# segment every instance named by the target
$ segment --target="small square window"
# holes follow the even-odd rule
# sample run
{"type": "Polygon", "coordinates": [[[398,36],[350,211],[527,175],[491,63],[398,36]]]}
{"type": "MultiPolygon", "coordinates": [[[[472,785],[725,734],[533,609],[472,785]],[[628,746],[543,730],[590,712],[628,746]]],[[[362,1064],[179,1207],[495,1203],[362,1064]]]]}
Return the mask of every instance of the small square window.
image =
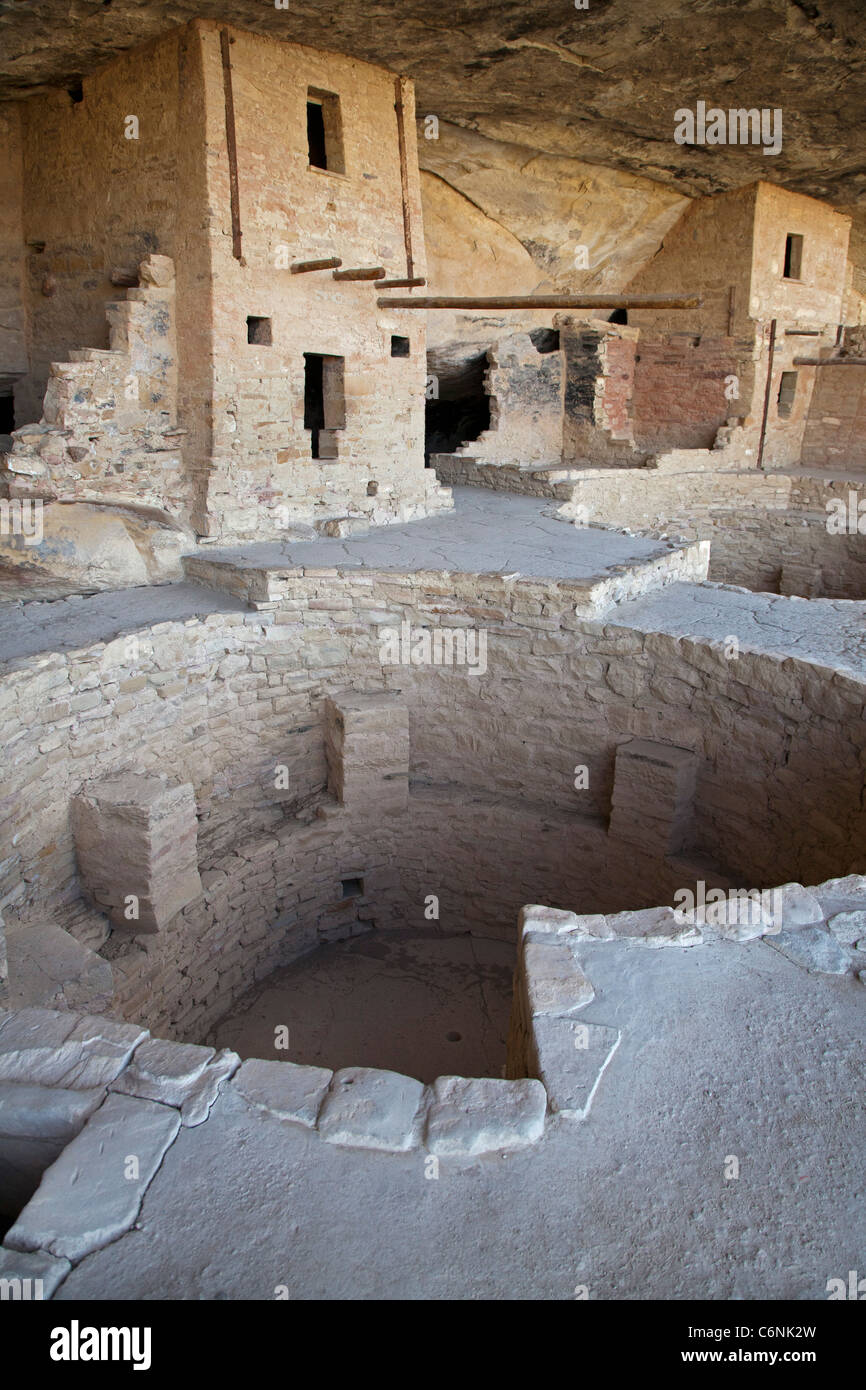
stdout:
{"type": "Polygon", "coordinates": [[[782,372],[777,404],[777,413],[780,418],[786,418],[790,416],[795,397],[798,373],[794,371],[782,372]]]}
{"type": "Polygon", "coordinates": [[[364,889],[363,880],[360,878],[347,878],[341,880],[341,895],[343,899],[363,896],[364,889]]]}
{"type": "Polygon", "coordinates": [[[409,338],[396,335],[391,335],[391,354],[392,358],[407,358],[410,356],[411,346],[409,338]]]}
{"type": "Polygon", "coordinates": [[[784,279],[801,280],[801,274],[803,243],[803,236],[798,234],[788,234],[786,238],[784,269],[784,279]]]}
{"type": "Polygon", "coordinates": [[[258,345],[272,345],[272,326],[270,318],[251,316],[247,316],[247,343],[258,345]]]}

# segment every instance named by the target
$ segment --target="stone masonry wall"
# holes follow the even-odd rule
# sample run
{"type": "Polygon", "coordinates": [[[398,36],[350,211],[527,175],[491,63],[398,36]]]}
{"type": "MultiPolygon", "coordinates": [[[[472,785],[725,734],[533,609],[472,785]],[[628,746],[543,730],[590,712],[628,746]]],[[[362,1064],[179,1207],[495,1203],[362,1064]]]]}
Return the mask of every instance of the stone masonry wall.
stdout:
{"type": "MultiPolygon", "coordinates": [[[[334,282],[331,270],[292,275],[291,262],[340,256],[344,269],[382,266],[389,279],[407,276],[394,74],[355,60],[275,41],[234,29],[230,30],[243,260],[233,257],[220,29],[203,21],[195,26],[202,46],[206,106],[213,294],[213,441],[198,527],[213,539],[278,537],[290,522],[353,516],[376,522],[410,519],[449,503],[424,463],[425,330],[423,317],[409,311],[376,309],[377,289],[371,282],[334,282]],[[304,428],[304,352],[344,358],[345,423],[335,430],[336,460],[313,459],[310,431],[304,428]],[[310,166],[305,121],[308,88],[339,96],[345,171],[310,166]],[[272,340],[269,346],[247,342],[247,317],[269,318],[272,340]],[[409,357],[391,356],[391,336],[409,338],[409,357]]],[[[401,83],[407,151],[408,202],[415,276],[426,274],[412,84],[401,83]]]]}
{"type": "Polygon", "coordinates": [[[0,146],[5,152],[0,164],[0,384],[3,394],[8,394],[27,369],[26,319],[24,303],[24,234],[23,230],[21,112],[19,103],[0,104],[0,146]]]}
{"type": "MultiPolygon", "coordinates": [[[[221,26],[195,20],[163,39],[116,59],[84,81],[81,101],[56,91],[34,97],[23,107],[23,169],[16,182],[15,141],[10,141],[12,195],[24,196],[27,281],[9,319],[26,323],[30,362],[15,386],[22,420],[38,421],[52,363],[89,361],[97,378],[112,366],[105,312],[113,271],[132,272],[151,252],[174,259],[177,277],[177,469],[164,457],[143,460],[130,487],[128,463],[105,432],[93,441],[100,493],[127,502],[130,494],[177,513],[202,535],[217,539],[280,537],[292,523],[354,516],[362,522],[402,521],[451,504],[423,459],[425,364],[424,322],[411,312],[375,308],[378,291],[370,282],[335,283],[330,270],[292,276],[291,262],[339,255],[345,268],[381,266],[390,279],[408,274],[396,98],[403,102],[406,146],[406,194],[415,276],[425,272],[412,84],[371,65],[227,29],[235,120],[241,253],[234,254],[221,26]],[[344,358],[344,416],[333,429],[337,458],[313,460],[304,418],[304,352],[344,358]],[[314,169],[307,158],[307,89],[336,93],[341,104],[344,169],[314,169]],[[249,331],[249,318],[268,319],[270,344],[249,331]],[[410,356],[392,355],[392,337],[409,338],[410,356]],[[137,121],[135,138],[127,138],[127,122],[137,121]]],[[[88,496],[90,459],[80,479],[53,448],[47,466],[76,497],[88,496]]],[[[13,265],[4,272],[5,294],[15,299],[13,265]]],[[[138,431],[141,454],[149,453],[146,424],[138,431]]],[[[118,383],[97,381],[110,399],[118,383]]]]}
{"type": "Polygon", "coordinates": [[[491,427],[459,450],[483,462],[508,467],[559,463],[562,451],[564,362],[560,351],[539,352],[528,332],[498,338],[487,353],[489,365],[485,380],[485,389],[490,399],[491,427]]]}
{"type": "MultiPolygon", "coordinates": [[[[861,598],[866,592],[866,536],[828,533],[828,504],[847,497],[853,484],[838,478],[815,479],[792,474],[689,470],[679,461],[681,471],[651,470],[588,470],[582,475],[572,475],[560,490],[569,494],[564,514],[577,514],[584,523],[711,540],[709,579],[761,591],[791,593],[806,597],[861,598]]],[[[448,481],[459,481],[449,469],[448,481]]]]}
{"type": "Polygon", "coordinates": [[[674,448],[695,449],[711,447],[718,431],[728,416],[736,413],[736,405],[725,398],[725,378],[737,372],[737,359],[734,342],[727,338],[708,338],[684,332],[670,334],[662,341],[639,339],[635,356],[632,410],[635,440],[641,449],[652,453],[674,448]]]}
{"type": "Polygon", "coordinates": [[[813,468],[861,471],[866,470],[866,366],[843,366],[812,369],[815,381],[803,437],[802,462],[805,467],[813,468]]]}
{"type": "Polygon", "coordinates": [[[199,1037],[246,987],[321,940],[382,924],[422,925],[425,896],[441,894],[444,927],[456,921],[485,931],[516,903],[543,895],[564,906],[612,909],[646,905],[696,876],[695,865],[751,888],[790,878],[808,881],[862,865],[861,758],[866,745],[863,683],[805,662],[743,651],[733,663],[713,644],[629,630],[575,614],[572,587],[562,582],[321,571],[280,577],[277,594],[258,610],[160,625],[110,643],[6,664],[0,686],[6,777],[0,869],[0,911],[18,928],[47,918],[112,959],[118,1012],[183,1037],[199,1037]],[[165,769],[195,789],[202,895],[165,928],[132,944],[107,937],[108,923],[82,900],[70,823],[70,798],[95,777],[165,769]],[[324,699],[349,689],[398,691],[409,712],[411,794],[406,818],[360,817],[326,793],[324,699]],[[616,747],[636,737],[692,751],[696,761],[694,815],[677,863],[639,852],[608,834],[616,747]],[[453,628],[484,627],[488,634],[487,673],[473,676],[465,669],[381,665],[379,628],[404,621],[453,628]],[[361,878],[364,895],[343,900],[340,882],[361,878]]]}
{"type": "Polygon", "coordinates": [[[35,496],[49,499],[110,501],[164,509],[179,519],[189,515],[191,496],[182,460],[183,431],[177,424],[178,380],[175,271],[171,258],[156,255],[146,258],[138,269],[140,285],[127,291],[125,298],[105,306],[110,329],[109,349],[73,350],[71,361],[52,363],[40,422],[14,430],[12,450],[2,459],[2,483],[11,497],[35,496]]]}
{"type": "Polygon", "coordinates": [[[587,463],[597,466],[623,467],[641,464],[646,456],[635,447],[632,411],[637,330],[598,320],[582,320],[568,315],[556,315],[554,322],[560,332],[565,362],[565,380],[562,459],[564,463],[587,463]]]}

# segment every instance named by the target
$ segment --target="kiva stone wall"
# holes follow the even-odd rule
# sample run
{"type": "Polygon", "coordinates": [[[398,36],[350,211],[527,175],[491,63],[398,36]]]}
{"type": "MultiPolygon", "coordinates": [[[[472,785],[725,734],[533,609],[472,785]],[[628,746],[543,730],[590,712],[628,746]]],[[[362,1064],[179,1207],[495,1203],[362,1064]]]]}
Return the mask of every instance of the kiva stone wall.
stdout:
{"type": "Polygon", "coordinates": [[[866,745],[863,683],[803,661],[744,651],[732,662],[712,643],[635,631],[575,613],[576,586],[541,581],[322,572],[279,576],[260,610],[159,625],[109,643],[7,664],[0,685],[5,767],[0,909],[16,928],[51,920],[112,961],[118,1012],[181,1037],[198,1037],[257,979],[321,941],[381,924],[425,927],[424,899],[439,895],[442,929],[499,930],[516,904],[542,896],[566,907],[612,910],[656,902],[701,873],[753,887],[791,878],[808,881],[862,865],[861,759],[866,745]],[[69,810],[74,796],[96,779],[157,770],[194,788],[202,894],[149,938],[115,929],[83,897],[69,810]],[[687,830],[666,858],[609,833],[617,748],[636,738],[687,751],[695,760],[694,800],[687,830]],[[338,708],[347,691],[391,693],[408,714],[410,756],[406,810],[395,810],[392,763],[366,781],[361,811],[327,791],[326,697],[338,708]],[[486,673],[473,675],[466,667],[382,665],[380,627],[402,623],[487,631],[486,673]],[[361,880],[364,891],[343,897],[343,880],[361,880]],[[387,801],[370,799],[378,777],[387,801]]]}

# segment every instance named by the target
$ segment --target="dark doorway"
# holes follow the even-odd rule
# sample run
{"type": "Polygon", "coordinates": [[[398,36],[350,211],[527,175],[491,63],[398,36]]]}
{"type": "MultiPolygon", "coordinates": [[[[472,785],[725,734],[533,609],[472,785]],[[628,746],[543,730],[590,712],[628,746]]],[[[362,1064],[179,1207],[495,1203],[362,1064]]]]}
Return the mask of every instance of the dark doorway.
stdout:
{"type": "Polygon", "coordinates": [[[10,394],[2,394],[0,397],[0,435],[10,435],[15,428],[15,416],[14,397],[10,394]]]}
{"type": "Polygon", "coordinates": [[[305,353],[304,428],[311,431],[311,452],[314,459],[319,458],[319,444],[320,432],[324,427],[323,362],[323,358],[320,354],[305,353]]]}
{"type": "Polygon", "coordinates": [[[487,354],[483,354],[461,365],[459,369],[447,377],[429,378],[438,386],[439,396],[426,401],[426,444],[425,449],[428,467],[431,454],[452,453],[461,446],[477,439],[491,424],[490,400],[485,391],[484,382],[488,365],[487,354]]]}
{"type": "Polygon", "coordinates": [[[311,456],[315,459],[333,459],[337,457],[337,441],[335,432],[345,427],[344,357],[305,352],[304,427],[311,431],[311,456]]]}

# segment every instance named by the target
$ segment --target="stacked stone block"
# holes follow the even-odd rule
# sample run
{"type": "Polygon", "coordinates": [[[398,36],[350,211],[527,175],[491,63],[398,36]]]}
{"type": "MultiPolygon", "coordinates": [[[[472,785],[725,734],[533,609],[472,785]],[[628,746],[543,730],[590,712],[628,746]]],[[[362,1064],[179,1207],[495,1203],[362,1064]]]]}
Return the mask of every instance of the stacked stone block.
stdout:
{"type": "Polygon", "coordinates": [[[661,744],[645,739],[635,739],[617,746],[609,833],[615,838],[633,845],[639,852],[662,858],[682,850],[694,818],[693,804],[697,772],[697,759],[691,750],[661,744]]]}
{"type": "Polygon", "coordinates": [[[383,692],[358,694],[349,692],[328,700],[326,708],[326,748],[329,771],[329,789],[342,805],[355,812],[390,815],[406,811],[408,803],[408,781],[410,754],[408,710],[398,695],[383,692]]]}
{"type": "Polygon", "coordinates": [[[104,912],[116,926],[136,934],[155,933],[167,927],[183,908],[200,897],[202,891],[197,859],[197,824],[194,792],[190,784],[172,785],[164,775],[129,774],[88,785],[73,800],[72,818],[79,869],[83,886],[95,905],[104,912]]]}

